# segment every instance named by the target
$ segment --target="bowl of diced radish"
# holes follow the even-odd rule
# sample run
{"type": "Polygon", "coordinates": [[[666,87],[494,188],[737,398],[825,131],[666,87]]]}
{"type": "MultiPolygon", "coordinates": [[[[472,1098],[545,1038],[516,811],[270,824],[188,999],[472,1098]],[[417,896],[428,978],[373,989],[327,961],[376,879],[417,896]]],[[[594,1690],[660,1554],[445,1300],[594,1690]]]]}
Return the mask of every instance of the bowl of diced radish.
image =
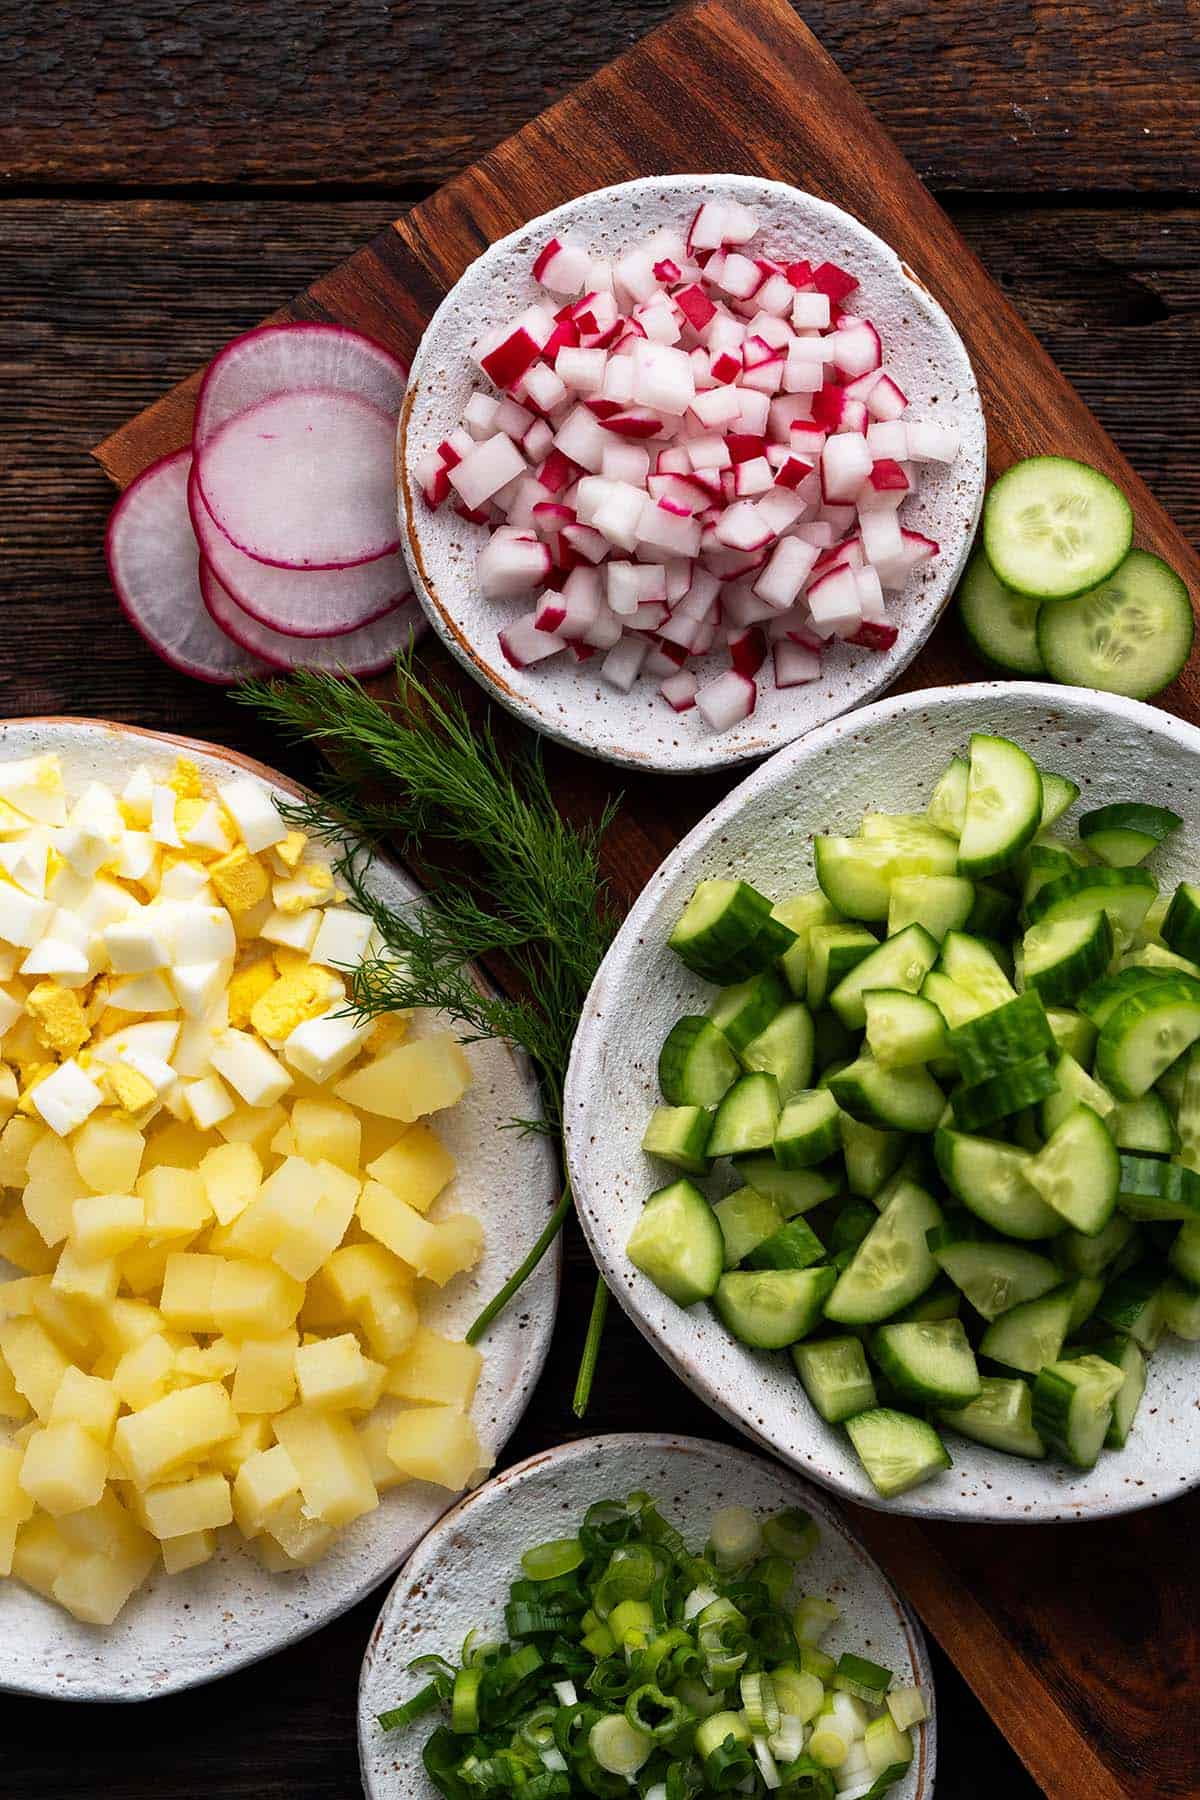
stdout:
{"type": "Polygon", "coordinates": [[[967,351],[938,302],[886,244],[840,208],[783,184],[724,175],[649,178],[573,200],[493,245],[467,270],[430,322],[413,365],[398,437],[398,497],[405,549],[417,595],[446,645],[503,704],[540,731],[608,761],[678,773],[759,757],[886,688],[918,651],[957,581],[979,516],[985,469],[985,427],[967,351]]]}

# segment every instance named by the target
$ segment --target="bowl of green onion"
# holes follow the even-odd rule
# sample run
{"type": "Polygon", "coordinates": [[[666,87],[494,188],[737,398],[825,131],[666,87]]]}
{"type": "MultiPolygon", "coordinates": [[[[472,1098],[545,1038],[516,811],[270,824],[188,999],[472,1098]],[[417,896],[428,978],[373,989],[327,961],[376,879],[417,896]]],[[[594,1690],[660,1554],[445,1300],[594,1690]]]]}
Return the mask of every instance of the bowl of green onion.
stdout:
{"type": "Polygon", "coordinates": [[[535,1456],[489,1481],[440,1521],[415,1552],[387,1598],[364,1660],[359,1693],[359,1745],[364,1788],[370,1800],[465,1800],[479,1793],[551,1800],[591,1794],[681,1800],[726,1793],[808,1800],[931,1800],[937,1759],[932,1675],[920,1626],[827,1499],[796,1477],[745,1452],[697,1439],[634,1434],[585,1439],[535,1456]]]}

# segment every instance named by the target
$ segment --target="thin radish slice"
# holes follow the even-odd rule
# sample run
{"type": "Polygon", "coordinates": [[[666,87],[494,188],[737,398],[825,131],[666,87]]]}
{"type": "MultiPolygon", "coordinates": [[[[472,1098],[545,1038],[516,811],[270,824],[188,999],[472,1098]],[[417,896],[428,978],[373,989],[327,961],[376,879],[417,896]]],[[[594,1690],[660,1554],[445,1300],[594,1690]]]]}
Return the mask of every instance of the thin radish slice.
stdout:
{"type": "Polygon", "coordinates": [[[201,553],[238,608],[272,632],[298,638],[326,638],[357,631],[394,610],[409,593],[410,585],[402,557],[397,553],[342,570],[291,570],[264,564],[238,550],[217,525],[204,502],[193,465],[187,492],[192,525],[201,553]]]}
{"type": "Polygon", "coordinates": [[[236,644],[217,628],[206,611],[198,580],[196,544],[187,509],[187,484],[192,461],[191,451],[182,450],[153,464],[124,492],[108,521],[105,549],[110,578],[125,615],[160,657],[179,672],[213,684],[225,684],[269,672],[270,665],[236,644]]]}
{"type": "Polygon", "coordinates": [[[208,564],[201,557],[199,581],[204,604],[212,621],[237,645],[259,657],[274,669],[288,670],[302,668],[364,676],[381,672],[424,631],[426,620],[409,596],[408,602],[355,631],[323,639],[300,638],[271,630],[242,610],[208,564]]]}
{"type": "Polygon", "coordinates": [[[198,394],[193,435],[193,450],[201,449],[226,421],[274,395],[320,389],[353,395],[395,418],[399,411],[408,375],[404,365],[374,341],[339,325],[295,322],[262,326],[233,339],[210,363],[198,394]]]}
{"type": "Polygon", "coordinates": [[[395,550],[400,540],[392,469],[396,416],[355,395],[330,389],[311,389],[272,396],[231,417],[207,440],[194,440],[199,488],[216,523],[240,550],[257,560],[283,568],[338,569],[369,561],[395,550]]]}

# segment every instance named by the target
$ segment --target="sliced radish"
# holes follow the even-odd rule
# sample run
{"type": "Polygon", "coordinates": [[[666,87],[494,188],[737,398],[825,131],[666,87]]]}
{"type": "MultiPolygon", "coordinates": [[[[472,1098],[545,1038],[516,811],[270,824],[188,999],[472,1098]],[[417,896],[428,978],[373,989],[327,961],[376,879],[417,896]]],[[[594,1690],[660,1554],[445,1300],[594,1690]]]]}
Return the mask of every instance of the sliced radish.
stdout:
{"type": "Polygon", "coordinates": [[[180,672],[214,684],[225,684],[268,672],[272,666],[238,646],[216,626],[206,610],[199,582],[197,546],[188,514],[187,489],[193,454],[184,449],[151,465],[123,494],[109,519],[104,545],[110,578],[125,615],[163,660],[180,672]]]}
{"type": "Polygon", "coordinates": [[[325,638],[356,631],[393,611],[410,592],[410,582],[399,552],[342,570],[290,570],[262,563],[238,550],[216,525],[204,502],[193,466],[186,493],[191,523],[200,551],[237,607],[271,631],[299,638],[325,638]]]}
{"type": "Polygon", "coordinates": [[[212,568],[201,559],[199,581],[204,604],[211,619],[230,640],[277,670],[304,668],[358,676],[376,674],[387,668],[426,628],[426,620],[409,595],[406,603],[392,609],[387,615],[352,631],[326,638],[297,637],[271,630],[239,607],[212,568]]]}
{"type": "Polygon", "coordinates": [[[316,390],[348,394],[393,417],[399,413],[407,378],[406,367],[380,345],[360,334],[333,324],[299,322],[262,326],[233,339],[211,362],[197,398],[192,449],[199,451],[227,421],[273,396],[316,390]]]}

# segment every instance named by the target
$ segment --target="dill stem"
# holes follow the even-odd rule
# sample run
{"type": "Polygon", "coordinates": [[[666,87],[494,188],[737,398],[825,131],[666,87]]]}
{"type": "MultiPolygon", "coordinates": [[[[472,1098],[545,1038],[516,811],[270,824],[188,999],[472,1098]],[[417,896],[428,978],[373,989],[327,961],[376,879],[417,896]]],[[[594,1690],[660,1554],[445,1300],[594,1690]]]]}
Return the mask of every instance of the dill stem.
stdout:
{"type": "Polygon", "coordinates": [[[569,1178],[566,1179],[560,1199],[542,1231],[523,1261],[472,1323],[464,1336],[467,1343],[475,1344],[539,1264],[557,1236],[572,1205],[572,1194],[569,1178]]]}
{"type": "Polygon", "coordinates": [[[602,1276],[598,1276],[572,1403],[575,1416],[582,1419],[587,1409],[597,1365],[609,1300],[609,1290],[602,1276]]]}

